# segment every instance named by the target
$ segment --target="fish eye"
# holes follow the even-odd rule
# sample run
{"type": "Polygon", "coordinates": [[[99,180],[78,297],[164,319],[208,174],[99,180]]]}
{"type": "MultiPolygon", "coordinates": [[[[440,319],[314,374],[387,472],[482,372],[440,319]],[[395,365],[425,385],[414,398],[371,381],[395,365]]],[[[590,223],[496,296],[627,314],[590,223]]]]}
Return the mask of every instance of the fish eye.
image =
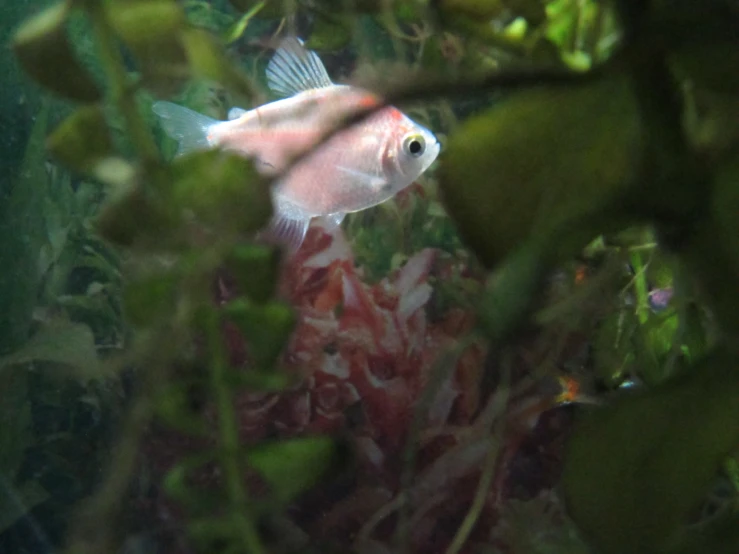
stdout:
{"type": "Polygon", "coordinates": [[[404,151],[413,157],[419,157],[424,153],[425,149],[425,142],[424,138],[420,135],[411,135],[405,138],[403,146],[404,151]]]}

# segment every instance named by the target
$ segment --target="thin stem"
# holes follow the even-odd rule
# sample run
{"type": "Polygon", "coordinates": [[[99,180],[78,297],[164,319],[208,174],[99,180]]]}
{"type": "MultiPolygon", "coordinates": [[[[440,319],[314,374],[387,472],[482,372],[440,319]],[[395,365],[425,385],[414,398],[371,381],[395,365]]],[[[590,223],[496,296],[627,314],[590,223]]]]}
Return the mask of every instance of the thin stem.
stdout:
{"type": "Polygon", "coordinates": [[[228,365],[217,311],[208,308],[205,322],[211,359],[211,384],[214,394],[218,412],[221,453],[220,459],[224,470],[226,485],[233,512],[234,522],[237,527],[244,552],[251,554],[260,554],[265,552],[256,527],[248,509],[248,497],[238,459],[239,444],[237,419],[233,403],[233,397],[227,375],[228,365]]]}
{"type": "Polygon", "coordinates": [[[133,144],[141,158],[146,162],[152,162],[157,160],[159,156],[157,147],[145,121],[138,111],[135,100],[136,88],[131,85],[128,78],[123,60],[114,38],[114,34],[105,12],[104,2],[100,1],[88,2],[88,13],[90,17],[98,46],[98,53],[109,82],[109,95],[123,117],[133,144]]]}
{"type": "Polygon", "coordinates": [[[641,324],[645,324],[648,320],[649,308],[648,292],[647,289],[645,265],[643,263],[641,255],[637,250],[630,253],[630,261],[635,273],[633,281],[636,294],[636,313],[641,324]]]}

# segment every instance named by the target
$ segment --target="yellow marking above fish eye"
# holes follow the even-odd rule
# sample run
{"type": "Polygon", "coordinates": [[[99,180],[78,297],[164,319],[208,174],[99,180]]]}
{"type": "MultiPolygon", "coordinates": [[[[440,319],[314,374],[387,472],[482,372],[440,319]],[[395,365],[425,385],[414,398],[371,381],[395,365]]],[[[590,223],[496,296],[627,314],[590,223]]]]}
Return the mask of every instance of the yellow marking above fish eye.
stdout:
{"type": "Polygon", "coordinates": [[[405,137],[403,143],[403,151],[412,157],[420,157],[425,152],[426,142],[423,136],[419,134],[412,134],[405,137]]]}

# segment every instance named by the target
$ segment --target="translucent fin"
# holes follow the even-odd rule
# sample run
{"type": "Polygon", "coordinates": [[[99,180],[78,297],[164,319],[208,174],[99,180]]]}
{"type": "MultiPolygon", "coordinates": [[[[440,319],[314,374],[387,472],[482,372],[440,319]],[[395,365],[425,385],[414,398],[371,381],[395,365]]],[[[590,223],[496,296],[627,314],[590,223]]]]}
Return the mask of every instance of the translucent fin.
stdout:
{"type": "Polygon", "coordinates": [[[283,40],[267,67],[266,72],[268,84],[271,91],[283,97],[288,97],[307,90],[333,86],[322,62],[316,53],[305,49],[301,40],[296,38],[288,38],[283,40]]]}
{"type": "Polygon", "coordinates": [[[342,212],[337,212],[324,216],[325,222],[324,227],[330,231],[340,226],[342,222],[346,215],[346,213],[342,212]]]}
{"type": "Polygon", "coordinates": [[[275,213],[267,228],[264,233],[264,237],[269,241],[285,245],[291,252],[297,250],[303,241],[310,223],[310,218],[295,219],[276,213],[275,213]]]}
{"type": "Polygon", "coordinates": [[[360,171],[342,166],[336,166],[337,169],[346,173],[355,178],[357,182],[367,186],[373,189],[381,189],[387,186],[388,184],[387,180],[377,175],[360,171]]]}
{"type": "Polygon", "coordinates": [[[152,110],[160,118],[161,124],[168,136],[178,141],[179,145],[178,156],[191,151],[207,149],[211,146],[208,136],[211,127],[219,122],[218,121],[189,109],[169,102],[160,101],[153,103],[152,110]]]}
{"type": "Polygon", "coordinates": [[[234,120],[239,118],[248,112],[247,111],[247,110],[238,107],[234,107],[229,110],[228,115],[228,119],[230,120],[234,120]]]}

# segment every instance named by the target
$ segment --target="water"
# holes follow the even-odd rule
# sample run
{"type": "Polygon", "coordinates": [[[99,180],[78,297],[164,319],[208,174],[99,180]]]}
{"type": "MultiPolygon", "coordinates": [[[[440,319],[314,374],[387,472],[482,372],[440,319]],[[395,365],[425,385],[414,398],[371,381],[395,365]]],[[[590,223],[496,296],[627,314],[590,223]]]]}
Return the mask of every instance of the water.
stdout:
{"type": "MultiPolygon", "coordinates": [[[[0,226],[0,554],[75,552],[137,554],[219,552],[498,553],[630,551],[621,531],[663,520],[664,502],[647,491],[680,488],[670,480],[676,440],[659,422],[684,420],[657,396],[632,419],[627,396],[655,388],[687,370],[717,339],[706,310],[676,310],[675,263],[650,226],[614,234],[609,201],[633,193],[644,127],[633,91],[618,75],[583,85],[581,72],[610,58],[621,37],[612,8],[596,2],[488,2],[392,2],[390,11],[373,2],[109,1],[105,12],[94,1],[46,15],[46,34],[12,34],[27,20],[55,3],[15,2],[0,6],[0,38],[19,56],[0,56],[0,226]],[[442,157],[410,185],[379,206],[347,215],[338,229],[314,219],[298,251],[288,254],[253,239],[267,221],[269,189],[244,160],[232,154],[172,158],[176,147],[156,121],[150,104],[164,98],[221,120],[232,106],[250,108],[270,100],[264,69],[283,36],[303,36],[336,82],[356,82],[408,101],[399,107],[440,139],[442,157]],[[621,406],[625,397],[625,423],[576,432],[575,416],[601,406],[621,406]],[[665,457],[624,482],[622,465],[649,458],[664,440],[665,457]],[[481,85],[479,76],[513,71],[513,84],[481,85]],[[94,105],[96,85],[106,91],[94,105]],[[620,492],[602,500],[601,489],[620,492]]],[[[729,456],[712,497],[690,497],[674,528],[720,518],[736,501],[736,462],[729,456]]],[[[685,452],[711,449],[690,426],[685,452]]],[[[728,420],[705,420],[710,429],[729,427],[728,420]]]]}

